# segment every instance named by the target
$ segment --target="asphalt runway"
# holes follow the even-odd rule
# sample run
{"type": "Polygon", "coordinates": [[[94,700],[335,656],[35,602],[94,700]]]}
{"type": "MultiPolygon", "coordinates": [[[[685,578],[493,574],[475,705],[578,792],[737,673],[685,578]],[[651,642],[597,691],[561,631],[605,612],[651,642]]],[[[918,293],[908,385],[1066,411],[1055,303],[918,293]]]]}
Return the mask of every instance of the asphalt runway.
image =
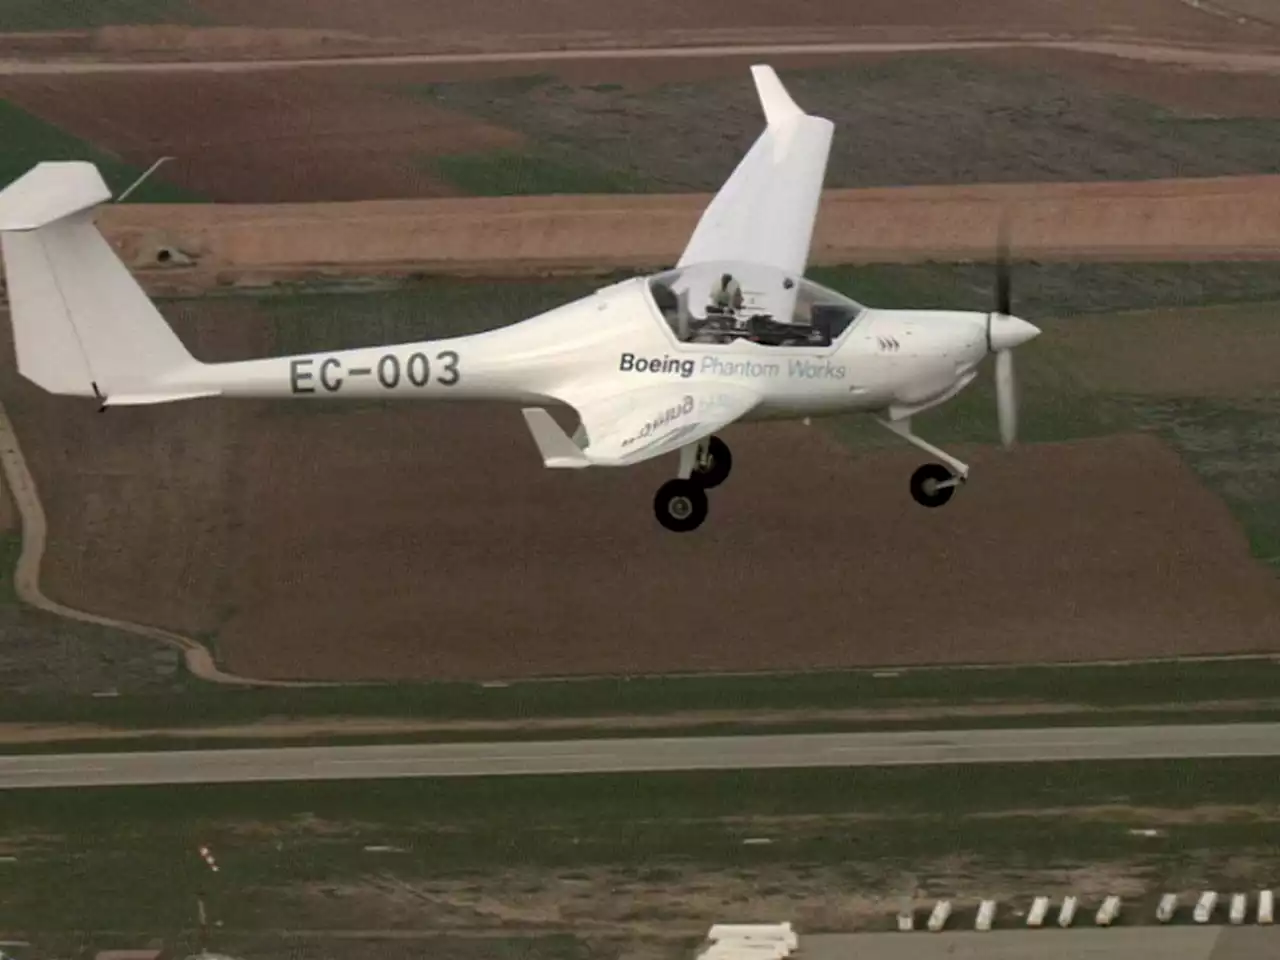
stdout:
{"type": "Polygon", "coordinates": [[[1085,760],[1256,757],[1280,756],[1280,723],[889,732],[717,737],[690,737],[241,749],[11,756],[0,758],[0,789],[25,788],[435,777],[874,766],[1085,760]]]}

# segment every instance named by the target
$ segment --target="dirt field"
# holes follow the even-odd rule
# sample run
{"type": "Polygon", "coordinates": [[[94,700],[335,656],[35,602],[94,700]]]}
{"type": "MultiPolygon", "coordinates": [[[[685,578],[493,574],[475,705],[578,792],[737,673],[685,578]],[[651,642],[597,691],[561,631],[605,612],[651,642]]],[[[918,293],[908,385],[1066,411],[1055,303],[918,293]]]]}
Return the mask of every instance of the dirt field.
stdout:
{"type": "Polygon", "coordinates": [[[430,176],[427,161],[433,154],[520,148],[524,139],[516,132],[389,92],[373,79],[354,82],[341,71],[304,71],[272,78],[268,83],[255,76],[172,75],[161,80],[123,76],[95,77],[88,83],[56,78],[13,78],[0,85],[0,95],[80,138],[101,146],[144,169],[162,155],[176,158],[163,169],[163,177],[212,200],[238,202],[282,202],[318,199],[339,201],[377,197],[449,196],[458,192],[430,176]]]}
{"type": "MultiPolygon", "coordinates": [[[[1013,454],[971,450],[975,480],[946,511],[922,511],[906,495],[906,478],[921,458],[911,450],[854,457],[825,431],[794,426],[743,427],[731,432],[738,472],[715,499],[710,525],[693,538],[672,538],[654,524],[649,503],[666,465],[569,477],[541,469],[516,411],[478,406],[311,413],[263,404],[192,404],[101,415],[92,406],[53,400],[14,380],[8,341],[2,346],[7,396],[52,524],[44,580],[51,598],[213,639],[228,669],[270,678],[440,678],[1060,659],[1280,649],[1280,587],[1253,559],[1235,521],[1173,452],[1148,436],[1026,447],[1013,454]]],[[[393,82],[483,78],[484,69],[327,70],[259,76],[4,78],[0,94],[140,165],[165,152],[181,157],[167,174],[218,199],[261,200],[448,195],[424,162],[435,154],[520,146],[520,133],[433,105],[391,96],[393,82]]],[[[440,201],[432,230],[423,207],[221,209],[216,225],[205,210],[110,209],[113,237],[141,264],[165,241],[196,252],[206,280],[352,263],[370,271],[394,263],[513,261],[572,262],[594,267],[672,258],[705,197],[440,201]]],[[[929,189],[833,195],[820,221],[814,262],[985,254],[997,199],[1018,196],[1022,252],[1168,255],[1169,237],[1192,249],[1274,256],[1280,178],[1210,183],[929,189]]],[[[528,5],[481,4],[445,15],[418,3],[253,5],[210,1],[204,8],[228,23],[432,35],[435,43],[468,45],[500,22],[518,42],[652,40],[656,32],[769,29],[773,17],[880,38],[1032,31],[1261,42],[1270,34],[1166,0],[1129,0],[1109,6],[1107,22],[1070,4],[966,7],[877,3],[833,19],[829,4],[738,6],[728,24],[710,7],[608,8],[566,2],[528,19],[528,5]]],[[[269,335],[244,302],[210,301],[186,308],[189,344],[206,359],[273,352],[269,335]]],[[[1214,112],[1247,88],[1243,80],[1155,82],[1166,66],[1127,72],[1110,60],[1093,85],[1214,112]]],[[[665,67],[613,67],[611,76],[656,77],[665,67]]],[[[1250,80],[1248,104],[1264,104],[1271,80],[1250,80]]],[[[1054,67],[1079,74],[1083,60],[1057,57],[1054,67]]],[[[742,63],[724,61],[697,71],[741,71],[742,63]]]]}
{"type": "MultiPolygon", "coordinates": [[[[343,204],[120,206],[103,209],[99,223],[121,254],[155,289],[198,290],[220,283],[253,283],[326,273],[354,275],[446,270],[506,275],[559,270],[657,267],[675,262],[709,197],[692,194],[677,196],[629,196],[468,198],[343,204]],[[157,253],[170,246],[192,256],[194,267],[158,266],[157,253]]],[[[1280,218],[1280,176],[1126,183],[996,185],[827,191],[819,213],[810,261],[811,265],[990,258],[999,214],[1007,210],[1018,256],[1077,260],[1275,258],[1280,252],[1274,225],[1280,218]]]]}
{"type": "MultiPolygon", "coordinates": [[[[281,71],[265,76],[230,74],[0,76],[0,96],[48,122],[143,169],[159,156],[175,157],[158,177],[220,202],[279,202],[431,197],[461,193],[435,169],[434,158],[506,151],[547,156],[574,193],[590,190],[577,170],[622,175],[647,192],[706,191],[722,182],[759,129],[759,108],[742,62],[708,60],[672,73],[668,64],[638,61],[555,68],[567,85],[526,91],[482,82],[488,76],[543,70],[530,65],[343,67],[281,71]],[[432,98],[408,92],[436,82],[471,81],[432,98]],[[658,80],[693,83],[693,88],[649,89],[658,80]]],[[[1047,73],[1029,52],[1006,51],[963,63],[955,58],[843,58],[840,70],[806,72],[788,80],[800,103],[838,123],[827,179],[828,187],[1214,176],[1276,172],[1273,130],[1261,122],[1213,126],[1162,121],[1114,95],[1156,95],[1157,104],[1195,97],[1197,108],[1240,117],[1256,104],[1280,102],[1280,78],[1206,73],[1110,58],[1086,81],[1096,58],[1051,53],[1047,73]]],[[[508,192],[499,182],[486,192],[508,192]]]]}
{"type": "MultiPolygon", "coordinates": [[[[589,192],[593,179],[624,180],[647,192],[707,191],[723,181],[759,129],[759,107],[747,76],[748,57],[672,62],[636,60],[552,64],[498,63],[448,65],[350,66],[280,70],[265,76],[232,72],[1,76],[0,98],[142,169],[162,154],[176,158],[157,177],[219,202],[333,201],[444,196],[461,192],[437,166],[436,159],[508,151],[550,163],[559,176],[533,192],[589,192]],[[500,84],[493,77],[550,72],[562,82],[531,88],[527,80],[500,84]],[[428,85],[467,81],[432,94],[428,85]]],[[[1280,75],[1196,71],[1186,67],[1058,51],[1005,50],[916,56],[770,57],[780,69],[810,68],[787,79],[799,102],[838,123],[826,182],[829,187],[1216,176],[1278,172],[1273,145],[1280,128],[1265,120],[1280,102],[1280,75]],[[1248,121],[1206,123],[1205,115],[1248,121]]],[[[511,192],[507,181],[485,182],[466,185],[474,192],[511,192]]]]}
{"type": "MultiPolygon", "coordinates": [[[[515,411],[484,406],[354,411],[334,414],[255,404],[207,404],[100,415],[90,406],[46,399],[25,386],[11,386],[21,434],[53,523],[45,579],[48,595],[93,610],[216,637],[230,670],[268,677],[349,678],[502,677],[561,674],[1087,658],[1280,647],[1280,590],[1258,564],[1228,513],[1172,452],[1148,437],[1029,447],[1009,456],[974,450],[974,482],[946,511],[922,511],[906,496],[906,479],[920,458],[909,450],[855,459],[824,431],[796,426],[747,426],[731,432],[738,472],[716,498],[708,529],[691,538],[672,538],[653,523],[648,502],[665,473],[664,464],[567,477],[541,468],[515,411]]],[[[209,358],[270,350],[250,316],[231,303],[203,303],[192,349],[209,358]]]]}
{"type": "Polygon", "coordinates": [[[341,0],[278,0],[267,5],[244,0],[191,0],[191,5],[97,10],[77,16],[75,9],[12,11],[8,29],[28,32],[0,36],[0,48],[60,53],[107,52],[123,56],[153,54],[161,50],[199,57],[213,53],[246,57],[383,48],[422,51],[634,44],[652,46],[815,39],[920,40],[1022,36],[1129,37],[1134,35],[1191,42],[1264,42],[1277,37],[1275,16],[1266,14],[1263,0],[1216,1],[1211,10],[1182,0],[1112,0],[1103,18],[1088,4],[1006,0],[979,5],[960,5],[921,0],[902,3],[879,0],[852,6],[825,0],[780,5],[769,0],[751,0],[733,5],[683,4],[665,0],[638,5],[561,0],[531,6],[512,0],[487,0],[463,6],[442,6],[403,0],[373,0],[355,8],[341,0]],[[60,29],[62,33],[38,35],[29,31],[60,29]]]}

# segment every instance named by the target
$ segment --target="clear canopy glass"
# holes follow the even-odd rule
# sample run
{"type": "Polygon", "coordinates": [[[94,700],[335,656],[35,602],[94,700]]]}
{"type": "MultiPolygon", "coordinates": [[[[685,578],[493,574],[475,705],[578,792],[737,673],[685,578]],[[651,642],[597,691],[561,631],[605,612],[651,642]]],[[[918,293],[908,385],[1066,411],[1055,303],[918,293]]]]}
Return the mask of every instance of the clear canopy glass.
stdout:
{"type": "Polygon", "coordinates": [[[866,307],[848,297],[808,279],[771,267],[732,262],[699,264],[655,274],[648,279],[648,289],[658,309],[681,343],[724,344],[742,340],[772,347],[828,347],[854,326],[866,307]]]}

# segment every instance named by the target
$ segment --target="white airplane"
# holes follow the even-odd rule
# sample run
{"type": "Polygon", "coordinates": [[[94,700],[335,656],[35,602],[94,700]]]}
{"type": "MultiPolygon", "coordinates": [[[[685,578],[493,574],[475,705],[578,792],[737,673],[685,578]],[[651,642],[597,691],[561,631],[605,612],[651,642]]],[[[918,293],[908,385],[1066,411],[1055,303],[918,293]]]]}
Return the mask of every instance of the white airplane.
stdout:
{"type": "Polygon", "coordinates": [[[0,226],[18,368],[23,376],[53,394],[96,398],[102,409],[211,397],[328,400],[380,398],[497,400],[518,403],[545,468],[624,467],[671,453],[678,454],[677,474],[658,489],[653,508],[662,526],[680,532],[695,530],[708,515],[707,490],[723,483],[732,468],[730,449],[717,433],[735,422],[864,412],[933,457],[909,481],[914,500],[931,508],[947,503],[970,468],[911,432],[911,416],[952,399],[976,377],[980,361],[994,352],[1000,429],[1006,447],[1013,442],[1016,414],[1010,350],[1039,335],[1038,328],[1012,315],[1002,254],[996,312],[874,309],[804,277],[834,125],[800,110],[769,66],[753,66],[752,72],[767,126],[706,209],[675,268],[615,283],[580,299],[515,324],[468,336],[235,362],[205,363],[193,357],[98,231],[92,211],[112,198],[95,165],[79,162],[42,162],[0,193],[0,226]],[[546,408],[568,404],[580,421],[571,436],[557,424],[546,408]]]}

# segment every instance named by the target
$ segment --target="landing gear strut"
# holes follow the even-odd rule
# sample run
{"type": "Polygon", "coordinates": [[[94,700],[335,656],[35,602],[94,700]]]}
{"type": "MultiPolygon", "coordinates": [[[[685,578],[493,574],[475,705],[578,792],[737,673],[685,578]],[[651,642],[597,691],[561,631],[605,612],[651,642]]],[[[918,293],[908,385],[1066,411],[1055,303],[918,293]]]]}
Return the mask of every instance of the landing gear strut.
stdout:
{"type": "Polygon", "coordinates": [[[702,485],[704,489],[710,489],[718,486],[726,480],[732,470],[732,457],[729,447],[720,438],[712,436],[707,442],[704,449],[699,449],[697,460],[691,478],[702,485]]]}
{"type": "Polygon", "coordinates": [[[918,448],[938,458],[944,463],[926,463],[914,472],[910,480],[910,492],[915,501],[925,507],[936,508],[949,502],[958,486],[966,482],[969,471],[968,465],[958,460],[912,433],[909,418],[898,421],[878,421],[885,427],[918,448]]]}
{"type": "Polygon", "coordinates": [[[730,474],[732,467],[732,458],[729,447],[719,437],[713,437],[687,445],[680,450],[680,464],[677,478],[668,481],[659,488],[654,499],[654,513],[664,528],[675,532],[689,532],[700,526],[707,517],[709,509],[707,491],[722,484],[730,474]]]}

